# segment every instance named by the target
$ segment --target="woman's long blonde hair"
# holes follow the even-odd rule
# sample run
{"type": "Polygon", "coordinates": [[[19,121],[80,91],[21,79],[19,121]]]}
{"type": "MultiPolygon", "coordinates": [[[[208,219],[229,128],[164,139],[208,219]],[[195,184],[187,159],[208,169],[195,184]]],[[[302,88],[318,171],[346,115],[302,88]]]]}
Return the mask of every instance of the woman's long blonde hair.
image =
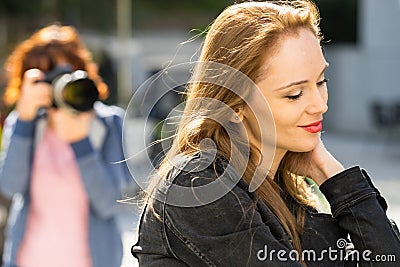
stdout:
{"type": "MultiPolygon", "coordinates": [[[[257,82],[261,74],[261,64],[273,55],[279,47],[280,42],[285,35],[296,35],[301,28],[309,29],[320,41],[319,18],[318,10],[312,2],[304,0],[305,1],[257,2],[247,2],[233,5],[227,8],[221,13],[210,27],[206,36],[199,61],[204,62],[215,62],[229,66],[247,75],[252,81],[257,82]]],[[[207,83],[193,82],[188,86],[187,95],[187,103],[174,140],[173,147],[167,154],[168,159],[178,154],[192,155],[200,151],[200,141],[206,138],[212,139],[216,146],[218,154],[228,159],[232,152],[231,141],[224,127],[212,119],[207,119],[207,113],[218,113],[218,110],[210,110],[203,105],[202,99],[206,98],[218,100],[236,111],[244,107],[245,101],[235,93],[219,85],[207,83]]],[[[302,178],[296,175],[296,169],[309,163],[309,153],[300,153],[288,152],[283,159],[276,174],[274,179],[264,179],[263,183],[256,191],[258,195],[272,211],[281,224],[291,240],[295,249],[301,253],[301,234],[303,223],[301,214],[304,210],[301,205],[296,218],[286,204],[284,198],[291,197],[302,204],[311,205],[307,186],[302,178]]],[[[250,144],[249,154],[250,158],[243,176],[244,180],[249,183],[256,169],[259,155],[258,150],[254,145],[250,144]]],[[[168,160],[164,159],[157,172],[161,177],[165,177],[171,166],[168,160]]],[[[160,181],[155,181],[151,187],[155,188],[160,181]]],[[[194,76],[193,81],[199,78],[194,76]]]]}

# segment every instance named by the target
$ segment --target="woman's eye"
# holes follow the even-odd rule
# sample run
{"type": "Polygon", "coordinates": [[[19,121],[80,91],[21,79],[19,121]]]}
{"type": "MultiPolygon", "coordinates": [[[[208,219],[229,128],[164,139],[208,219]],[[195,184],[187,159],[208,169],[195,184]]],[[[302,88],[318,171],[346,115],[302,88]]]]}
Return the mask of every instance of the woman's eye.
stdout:
{"type": "Polygon", "coordinates": [[[296,100],[300,98],[302,96],[303,92],[304,91],[300,91],[299,93],[295,95],[290,95],[285,97],[288,98],[290,100],[296,100]]]}
{"type": "Polygon", "coordinates": [[[317,86],[322,86],[328,83],[329,79],[325,78],[323,80],[317,83],[317,86]]]}

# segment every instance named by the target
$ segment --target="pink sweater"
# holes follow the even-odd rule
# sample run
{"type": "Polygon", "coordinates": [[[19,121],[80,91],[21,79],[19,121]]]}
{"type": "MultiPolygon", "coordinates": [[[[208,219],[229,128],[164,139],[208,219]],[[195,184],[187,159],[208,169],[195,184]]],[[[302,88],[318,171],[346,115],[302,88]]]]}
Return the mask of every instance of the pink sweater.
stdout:
{"type": "Polygon", "coordinates": [[[70,145],[58,138],[52,130],[47,128],[42,140],[36,149],[33,164],[30,189],[31,203],[27,221],[26,231],[17,255],[17,265],[23,267],[91,267],[91,259],[88,238],[89,202],[80,174],[74,153],[70,145]]]}

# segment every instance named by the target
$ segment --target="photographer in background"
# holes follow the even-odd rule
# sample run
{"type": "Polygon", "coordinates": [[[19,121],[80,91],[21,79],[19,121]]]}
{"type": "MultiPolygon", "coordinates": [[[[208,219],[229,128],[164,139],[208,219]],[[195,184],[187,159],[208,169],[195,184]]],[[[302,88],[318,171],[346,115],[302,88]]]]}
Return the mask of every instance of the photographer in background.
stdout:
{"type": "Polygon", "coordinates": [[[113,164],[124,159],[122,144],[122,132],[123,110],[113,106],[107,106],[96,100],[103,100],[108,96],[107,88],[98,74],[96,65],[73,27],[54,25],[50,25],[33,34],[30,38],[18,45],[6,62],[5,66],[9,79],[4,100],[9,105],[15,105],[15,109],[6,119],[2,142],[2,153],[0,169],[0,187],[3,194],[12,197],[13,201],[8,223],[3,261],[5,267],[19,266],[24,267],[68,266],[81,267],[120,267],[122,254],[122,243],[115,216],[118,211],[118,200],[122,199],[121,192],[130,180],[129,172],[125,163],[113,164]]]}

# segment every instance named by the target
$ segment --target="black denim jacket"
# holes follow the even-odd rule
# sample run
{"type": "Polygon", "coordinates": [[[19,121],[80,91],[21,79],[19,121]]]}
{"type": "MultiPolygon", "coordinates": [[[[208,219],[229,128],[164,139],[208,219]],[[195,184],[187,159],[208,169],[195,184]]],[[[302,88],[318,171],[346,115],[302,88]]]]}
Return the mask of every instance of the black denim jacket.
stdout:
{"type": "MultiPolygon", "coordinates": [[[[386,217],[387,204],[373,184],[366,172],[358,167],[353,167],[329,179],[321,185],[320,189],[330,204],[332,214],[318,213],[315,209],[306,208],[304,232],[301,237],[303,253],[299,255],[293,248],[291,242],[279,222],[267,206],[253,192],[249,192],[247,183],[242,179],[225,195],[212,203],[196,207],[178,207],[156,200],[151,211],[146,205],[140,221],[138,242],[132,248],[132,254],[139,259],[139,266],[230,266],[301,266],[298,260],[302,259],[310,266],[400,266],[400,235],[395,224],[386,217]]],[[[158,199],[170,197],[170,184],[191,187],[204,185],[210,182],[210,177],[216,178],[226,167],[221,160],[210,161],[210,157],[206,152],[190,158],[182,158],[169,174],[164,184],[157,191],[158,199]],[[200,165],[209,167],[199,169],[200,165]]],[[[300,204],[292,201],[288,206],[300,204]]]]}

